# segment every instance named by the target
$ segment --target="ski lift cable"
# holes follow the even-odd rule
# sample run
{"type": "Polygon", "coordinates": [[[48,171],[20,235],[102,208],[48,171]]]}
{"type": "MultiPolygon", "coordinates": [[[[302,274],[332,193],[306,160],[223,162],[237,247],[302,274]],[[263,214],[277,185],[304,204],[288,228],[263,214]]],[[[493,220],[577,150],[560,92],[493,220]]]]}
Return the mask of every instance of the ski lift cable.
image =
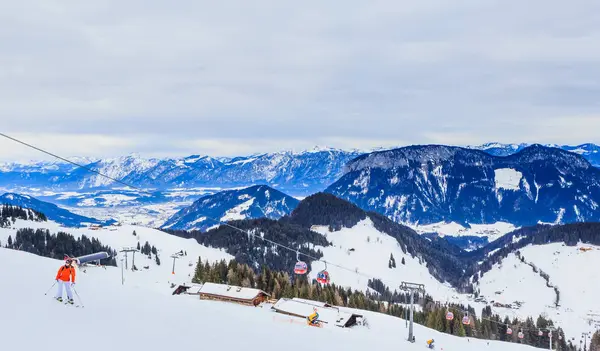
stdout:
{"type": "MultiPolygon", "coordinates": [[[[145,189],[132,185],[93,169],[85,166],[61,156],[8,135],[4,133],[0,132],[0,136],[38,151],[78,167],[99,175],[120,184],[147,194],[153,195],[153,193],[145,189]]],[[[370,279],[378,279],[373,275],[367,274],[360,272],[356,269],[349,268],[329,261],[322,260],[289,247],[258,235],[217,219],[206,216],[207,218],[220,224],[241,232],[248,235],[259,238],[269,243],[293,252],[296,252],[297,256],[302,255],[315,261],[323,262],[325,265],[329,264],[336,267],[370,279]]]]}
{"type": "MultiPolygon", "coordinates": [[[[550,328],[546,327],[547,328],[515,328],[522,332],[528,331],[543,331],[547,332],[554,331],[558,331],[558,327],[551,326],[550,328]]],[[[480,318],[483,320],[488,321],[495,324],[507,327],[512,329],[515,326],[512,324],[507,324],[503,322],[499,322],[495,320],[489,318],[483,317],[480,318]]]]}

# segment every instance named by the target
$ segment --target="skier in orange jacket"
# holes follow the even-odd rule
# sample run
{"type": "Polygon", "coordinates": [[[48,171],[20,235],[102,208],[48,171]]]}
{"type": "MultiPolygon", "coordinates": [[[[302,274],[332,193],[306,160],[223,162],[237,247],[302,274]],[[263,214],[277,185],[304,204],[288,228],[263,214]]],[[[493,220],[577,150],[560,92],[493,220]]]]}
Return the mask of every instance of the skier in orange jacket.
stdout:
{"type": "Polygon", "coordinates": [[[56,278],[58,285],[58,289],[57,293],[55,297],[58,301],[62,302],[62,292],[64,286],[67,294],[69,305],[74,303],[72,295],[71,286],[75,284],[75,280],[76,276],[75,269],[72,265],[72,260],[68,258],[65,262],[65,265],[61,266],[57,273],[56,278]]]}

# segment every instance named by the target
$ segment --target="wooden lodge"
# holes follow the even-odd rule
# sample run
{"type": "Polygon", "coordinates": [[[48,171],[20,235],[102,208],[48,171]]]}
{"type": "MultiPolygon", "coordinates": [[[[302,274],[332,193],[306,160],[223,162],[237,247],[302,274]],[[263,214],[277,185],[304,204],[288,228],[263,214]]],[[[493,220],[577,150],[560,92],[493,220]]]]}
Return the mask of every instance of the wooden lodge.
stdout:
{"type": "Polygon", "coordinates": [[[262,290],[222,284],[210,283],[208,282],[201,285],[193,284],[190,286],[180,285],[173,293],[174,295],[184,293],[188,295],[198,295],[201,300],[212,300],[237,303],[239,304],[251,306],[257,306],[260,304],[269,300],[270,295],[262,290]]]}

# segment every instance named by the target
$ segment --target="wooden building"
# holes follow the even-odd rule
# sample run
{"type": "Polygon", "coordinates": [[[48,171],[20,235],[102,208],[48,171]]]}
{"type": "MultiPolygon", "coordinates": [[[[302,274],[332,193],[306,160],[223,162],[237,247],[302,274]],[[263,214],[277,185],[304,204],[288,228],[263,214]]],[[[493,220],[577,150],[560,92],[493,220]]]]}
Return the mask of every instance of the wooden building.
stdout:
{"type": "Polygon", "coordinates": [[[245,305],[256,306],[268,300],[270,296],[268,293],[258,289],[227,285],[223,284],[209,283],[208,282],[203,284],[199,291],[200,299],[209,300],[214,300],[232,302],[245,305]]]}
{"type": "Polygon", "coordinates": [[[294,317],[305,319],[313,312],[313,308],[317,308],[319,315],[319,320],[324,323],[333,325],[344,328],[351,327],[358,324],[362,324],[363,316],[355,313],[343,311],[338,307],[326,303],[296,298],[291,299],[281,298],[276,304],[272,306],[272,310],[278,313],[294,317]]]}

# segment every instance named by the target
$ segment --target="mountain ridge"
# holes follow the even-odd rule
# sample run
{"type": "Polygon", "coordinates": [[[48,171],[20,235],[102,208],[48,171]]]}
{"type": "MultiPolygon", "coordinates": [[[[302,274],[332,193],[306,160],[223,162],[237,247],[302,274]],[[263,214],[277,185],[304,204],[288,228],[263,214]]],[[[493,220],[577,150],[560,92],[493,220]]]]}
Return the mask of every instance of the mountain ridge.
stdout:
{"type": "Polygon", "coordinates": [[[384,214],[398,222],[429,224],[445,221],[449,222],[481,224],[500,222],[507,222],[517,225],[533,225],[539,221],[553,223],[600,220],[600,170],[594,167],[580,155],[555,148],[549,148],[536,144],[508,156],[494,156],[481,151],[459,147],[440,145],[412,146],[363,155],[350,162],[343,177],[329,187],[325,191],[354,203],[366,210],[384,214]]]}

